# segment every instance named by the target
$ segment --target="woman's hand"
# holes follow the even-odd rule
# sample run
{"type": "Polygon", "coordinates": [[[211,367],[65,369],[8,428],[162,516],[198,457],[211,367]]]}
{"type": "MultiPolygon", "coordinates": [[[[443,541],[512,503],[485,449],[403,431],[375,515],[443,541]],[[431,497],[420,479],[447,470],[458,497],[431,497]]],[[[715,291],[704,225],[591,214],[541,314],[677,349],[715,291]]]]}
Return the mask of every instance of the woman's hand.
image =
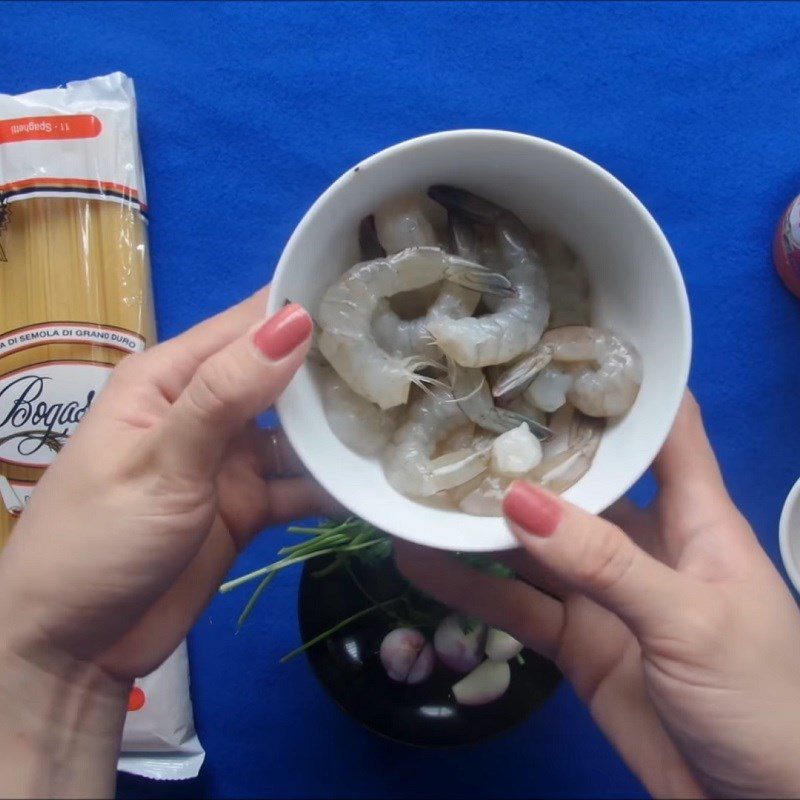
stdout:
{"type": "MultiPolygon", "coordinates": [[[[296,459],[281,436],[258,429],[252,419],[277,399],[308,352],[313,322],[300,306],[288,306],[265,322],[266,289],[244,302],[178,337],[122,362],[77,431],[40,482],[0,561],[0,697],[7,722],[15,718],[17,739],[3,756],[26,763],[19,747],[66,727],[72,744],[51,743],[46,746],[75,754],[75,739],[110,742],[102,757],[111,779],[130,680],[150,672],[175,649],[219,585],[237,555],[262,527],[329,509],[331,500],[301,473],[296,459]]],[[[76,793],[93,794],[99,782],[78,785],[76,793]]],[[[63,792],[66,786],[41,785],[42,793],[63,792]]],[[[0,795],[14,794],[14,787],[0,783],[0,795]]],[[[0,730],[0,746],[9,743],[0,730]]]]}
{"type": "Polygon", "coordinates": [[[557,662],[616,749],[653,794],[663,796],[799,796],[800,788],[800,612],[780,577],[727,493],[693,397],[687,395],[670,436],[654,466],[661,491],[654,507],[643,511],[626,502],[617,506],[606,520],[591,516],[541,489],[519,481],[512,485],[503,504],[506,516],[523,549],[499,558],[516,570],[519,580],[505,580],[475,572],[442,553],[396,541],[396,556],[401,570],[423,590],[520,638],[530,647],[557,662]]]}

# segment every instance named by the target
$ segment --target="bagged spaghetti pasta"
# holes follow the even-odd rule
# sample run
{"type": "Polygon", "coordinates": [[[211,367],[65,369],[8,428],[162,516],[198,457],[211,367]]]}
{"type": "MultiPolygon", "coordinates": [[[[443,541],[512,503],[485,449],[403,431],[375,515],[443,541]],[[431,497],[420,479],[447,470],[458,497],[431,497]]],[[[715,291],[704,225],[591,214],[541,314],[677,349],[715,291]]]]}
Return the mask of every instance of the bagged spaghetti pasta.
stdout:
{"type": "MultiPolygon", "coordinates": [[[[145,216],[147,205],[137,130],[133,81],[119,73],[97,78],[17,96],[0,95],[0,498],[0,548],[7,540],[37,481],[83,418],[120,359],[156,341],[145,216]]],[[[153,674],[135,683],[125,728],[120,768],[152,777],[178,778],[196,776],[204,755],[194,732],[185,644],[153,674]]]]}

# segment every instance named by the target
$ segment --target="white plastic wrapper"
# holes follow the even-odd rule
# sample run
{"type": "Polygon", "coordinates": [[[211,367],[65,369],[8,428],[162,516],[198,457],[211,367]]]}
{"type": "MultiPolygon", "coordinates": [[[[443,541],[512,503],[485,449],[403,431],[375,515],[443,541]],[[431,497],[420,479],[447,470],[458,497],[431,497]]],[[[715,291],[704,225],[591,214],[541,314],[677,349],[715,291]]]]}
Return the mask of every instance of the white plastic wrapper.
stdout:
{"type": "Polygon", "coordinates": [[[189,671],[186,645],[184,641],[173,654],[154,672],[136,681],[132,690],[123,735],[122,752],[117,767],[122,771],[146,777],[172,780],[196,777],[204,760],[205,754],[194,729],[193,714],[189,690],[189,671]]]}

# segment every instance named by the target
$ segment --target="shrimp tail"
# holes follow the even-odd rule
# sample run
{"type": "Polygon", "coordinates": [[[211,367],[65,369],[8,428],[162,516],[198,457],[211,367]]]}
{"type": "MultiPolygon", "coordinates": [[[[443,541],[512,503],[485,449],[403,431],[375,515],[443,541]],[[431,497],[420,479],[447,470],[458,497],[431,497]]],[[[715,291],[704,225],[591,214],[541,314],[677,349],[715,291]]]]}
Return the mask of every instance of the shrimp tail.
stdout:
{"type": "Polygon", "coordinates": [[[596,449],[604,427],[604,420],[601,418],[591,417],[580,412],[576,412],[573,416],[569,429],[568,436],[568,443],[570,447],[591,450],[592,455],[596,449]]]}
{"type": "Polygon", "coordinates": [[[514,364],[500,375],[492,387],[492,393],[495,398],[508,401],[525,391],[535,378],[537,374],[549,364],[552,359],[552,349],[540,346],[514,364]]]}
{"type": "Polygon", "coordinates": [[[497,408],[496,410],[501,419],[508,425],[508,430],[518,427],[521,423],[527,425],[530,431],[541,441],[547,440],[552,434],[551,430],[534,419],[530,416],[506,409],[497,408]]]}
{"type": "Polygon", "coordinates": [[[452,489],[463,484],[484,472],[489,462],[489,449],[483,448],[476,450],[465,448],[441,456],[430,461],[428,467],[428,481],[431,493],[452,489]]]}
{"type": "Polygon", "coordinates": [[[428,195],[436,202],[448,209],[457,211],[473,221],[484,224],[492,224],[508,213],[505,209],[488,200],[463,189],[453,186],[440,184],[428,187],[428,195]]]}
{"type": "Polygon", "coordinates": [[[452,251],[457,255],[475,262],[480,262],[478,250],[478,239],[474,227],[464,215],[452,209],[448,209],[448,230],[452,251]]]}
{"type": "Polygon", "coordinates": [[[362,260],[372,260],[386,257],[386,251],[382,246],[378,237],[374,215],[371,214],[363,218],[359,226],[358,237],[362,260]]]}
{"type": "Polygon", "coordinates": [[[446,271],[446,279],[464,287],[481,293],[503,297],[510,297],[515,296],[516,292],[511,282],[506,276],[475,263],[465,259],[453,257],[451,262],[446,271]]]}

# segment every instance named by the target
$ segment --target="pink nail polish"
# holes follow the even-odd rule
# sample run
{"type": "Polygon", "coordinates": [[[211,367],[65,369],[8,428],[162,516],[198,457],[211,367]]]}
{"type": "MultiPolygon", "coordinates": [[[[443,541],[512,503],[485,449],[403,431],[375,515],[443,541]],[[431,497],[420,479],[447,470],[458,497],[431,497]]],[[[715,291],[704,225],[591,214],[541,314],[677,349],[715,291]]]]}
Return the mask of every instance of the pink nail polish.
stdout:
{"type": "Polygon", "coordinates": [[[560,503],[548,493],[535,485],[517,479],[509,488],[504,498],[503,507],[504,512],[508,519],[528,533],[540,537],[550,536],[556,529],[562,517],[563,512],[560,503]]]}
{"type": "Polygon", "coordinates": [[[300,305],[293,303],[283,308],[264,323],[256,331],[253,336],[253,341],[256,347],[268,358],[272,360],[279,360],[287,356],[307,339],[312,331],[313,324],[310,316],[300,305]]]}

